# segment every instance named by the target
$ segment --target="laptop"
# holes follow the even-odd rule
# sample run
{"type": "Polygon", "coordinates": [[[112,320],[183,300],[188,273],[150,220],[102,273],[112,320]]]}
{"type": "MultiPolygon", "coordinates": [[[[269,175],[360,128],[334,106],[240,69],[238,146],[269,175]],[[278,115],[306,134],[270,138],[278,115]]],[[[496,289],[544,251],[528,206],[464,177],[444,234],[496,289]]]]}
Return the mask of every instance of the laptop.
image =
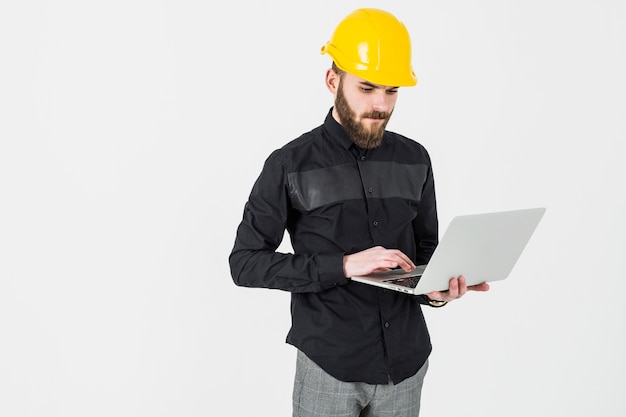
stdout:
{"type": "Polygon", "coordinates": [[[407,273],[402,268],[368,275],[350,277],[354,281],[415,295],[448,290],[450,279],[462,275],[466,278],[468,286],[488,282],[503,280],[508,277],[539,223],[545,212],[545,207],[456,216],[450,223],[444,235],[435,250],[428,264],[418,266],[415,270],[407,273]]]}

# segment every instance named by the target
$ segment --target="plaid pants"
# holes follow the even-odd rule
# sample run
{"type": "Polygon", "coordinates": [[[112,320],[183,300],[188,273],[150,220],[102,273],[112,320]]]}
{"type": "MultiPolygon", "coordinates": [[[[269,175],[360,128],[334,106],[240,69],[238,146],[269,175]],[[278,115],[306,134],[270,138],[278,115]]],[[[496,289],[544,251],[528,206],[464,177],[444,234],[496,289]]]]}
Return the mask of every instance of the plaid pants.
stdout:
{"type": "Polygon", "coordinates": [[[380,385],[374,385],[363,383],[352,383],[340,381],[329,375],[303,353],[298,350],[293,396],[293,417],[415,417],[419,415],[421,391],[424,377],[428,368],[428,360],[415,375],[396,385],[392,383],[380,385]]]}

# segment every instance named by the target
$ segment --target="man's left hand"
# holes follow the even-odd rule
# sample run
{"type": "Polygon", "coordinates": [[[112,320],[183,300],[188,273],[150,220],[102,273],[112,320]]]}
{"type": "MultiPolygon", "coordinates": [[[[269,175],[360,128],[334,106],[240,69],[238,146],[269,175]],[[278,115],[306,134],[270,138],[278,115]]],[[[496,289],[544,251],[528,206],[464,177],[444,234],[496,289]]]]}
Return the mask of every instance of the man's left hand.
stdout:
{"type": "Polygon", "coordinates": [[[450,279],[449,287],[448,291],[436,291],[425,294],[432,300],[449,302],[462,297],[468,291],[479,291],[484,292],[489,290],[489,284],[485,282],[477,285],[467,286],[465,277],[461,275],[457,278],[450,279]]]}

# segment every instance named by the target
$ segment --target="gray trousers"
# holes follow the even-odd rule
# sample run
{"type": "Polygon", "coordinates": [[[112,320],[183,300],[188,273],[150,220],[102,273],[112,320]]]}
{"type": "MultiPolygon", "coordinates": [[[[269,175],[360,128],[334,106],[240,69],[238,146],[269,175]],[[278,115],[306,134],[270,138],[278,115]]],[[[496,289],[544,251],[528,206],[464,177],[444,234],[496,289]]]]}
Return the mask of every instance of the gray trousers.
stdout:
{"type": "Polygon", "coordinates": [[[303,353],[298,350],[293,396],[293,417],[415,417],[419,415],[421,393],[424,377],[428,368],[428,360],[415,375],[396,385],[392,383],[381,385],[342,382],[329,375],[303,353]]]}

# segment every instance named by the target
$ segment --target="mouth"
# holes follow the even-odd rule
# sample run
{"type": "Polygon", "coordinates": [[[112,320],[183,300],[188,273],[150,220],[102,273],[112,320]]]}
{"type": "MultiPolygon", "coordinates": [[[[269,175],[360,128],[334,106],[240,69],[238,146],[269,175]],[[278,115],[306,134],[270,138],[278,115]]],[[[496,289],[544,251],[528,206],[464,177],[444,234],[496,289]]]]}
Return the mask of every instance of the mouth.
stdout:
{"type": "Polygon", "coordinates": [[[367,117],[363,119],[366,120],[372,123],[381,123],[387,120],[386,118],[368,117],[367,117]]]}
{"type": "Polygon", "coordinates": [[[366,120],[369,120],[377,123],[382,122],[388,119],[389,115],[384,112],[373,112],[369,113],[363,114],[362,118],[366,120]]]}

